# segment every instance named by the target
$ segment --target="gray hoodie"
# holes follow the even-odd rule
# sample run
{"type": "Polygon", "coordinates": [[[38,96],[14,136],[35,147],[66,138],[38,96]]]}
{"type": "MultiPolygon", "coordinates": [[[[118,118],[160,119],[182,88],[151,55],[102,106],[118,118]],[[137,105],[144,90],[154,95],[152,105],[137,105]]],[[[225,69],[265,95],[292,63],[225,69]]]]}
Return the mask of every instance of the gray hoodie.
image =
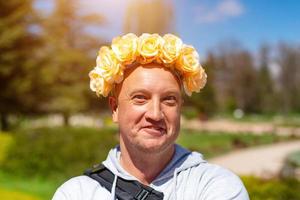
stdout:
{"type": "MultiPolygon", "coordinates": [[[[240,179],[234,174],[228,170],[216,165],[210,164],[205,161],[200,153],[195,152],[191,152],[177,145],[175,148],[175,153],[171,161],[167,166],[155,179],[149,186],[156,190],[164,193],[164,200],[248,200],[249,198],[246,190],[240,179]]],[[[121,177],[128,180],[138,180],[133,176],[131,175],[123,169],[119,162],[120,154],[120,148],[118,146],[109,152],[107,159],[102,163],[115,174],[112,190],[111,193],[103,187],[96,181],[86,176],[80,176],[70,179],[58,188],[52,200],[112,200],[116,199],[115,194],[115,189],[117,177],[121,177]]]]}

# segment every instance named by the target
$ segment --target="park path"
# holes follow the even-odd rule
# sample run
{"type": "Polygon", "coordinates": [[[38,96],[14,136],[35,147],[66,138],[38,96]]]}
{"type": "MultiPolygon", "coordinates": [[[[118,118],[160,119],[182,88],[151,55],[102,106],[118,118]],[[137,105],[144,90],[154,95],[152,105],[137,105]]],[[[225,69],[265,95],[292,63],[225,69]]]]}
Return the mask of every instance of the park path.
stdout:
{"type": "Polygon", "coordinates": [[[222,156],[213,158],[208,161],[211,163],[218,164],[231,170],[237,174],[242,175],[252,175],[260,177],[267,178],[273,177],[278,175],[284,165],[284,161],[287,155],[295,151],[300,150],[300,140],[295,141],[279,143],[246,149],[242,150],[238,150],[222,156]]]}
{"type": "Polygon", "coordinates": [[[227,120],[222,119],[218,120],[210,120],[206,121],[194,120],[188,120],[188,121],[183,119],[182,122],[182,128],[186,128],[191,129],[203,131],[222,132],[227,132],[234,133],[238,134],[242,132],[245,132],[253,134],[257,134],[272,133],[277,135],[288,136],[292,135],[296,136],[300,136],[300,127],[290,127],[278,126],[270,122],[238,122],[227,120]]]}

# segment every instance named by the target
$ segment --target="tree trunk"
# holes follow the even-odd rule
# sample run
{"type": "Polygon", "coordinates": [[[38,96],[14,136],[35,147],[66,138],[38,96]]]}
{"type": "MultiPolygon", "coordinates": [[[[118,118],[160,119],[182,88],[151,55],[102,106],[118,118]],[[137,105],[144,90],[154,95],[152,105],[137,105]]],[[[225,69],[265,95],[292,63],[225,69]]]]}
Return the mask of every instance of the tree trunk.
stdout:
{"type": "Polygon", "coordinates": [[[1,113],[0,115],[1,127],[2,132],[3,131],[7,131],[9,128],[8,118],[7,114],[3,113],[1,113]]]}
{"type": "Polygon", "coordinates": [[[69,126],[69,117],[70,117],[69,113],[63,113],[64,125],[65,126],[69,126]]]}

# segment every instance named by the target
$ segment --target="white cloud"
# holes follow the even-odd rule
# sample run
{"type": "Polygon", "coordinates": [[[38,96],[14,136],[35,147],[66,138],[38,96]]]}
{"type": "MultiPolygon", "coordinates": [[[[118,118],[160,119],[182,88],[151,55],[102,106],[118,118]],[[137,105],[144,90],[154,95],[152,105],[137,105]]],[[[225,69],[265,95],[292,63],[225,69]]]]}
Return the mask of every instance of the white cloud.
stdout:
{"type": "Polygon", "coordinates": [[[198,23],[213,23],[225,20],[225,19],[239,16],[243,14],[244,12],[244,6],[237,0],[222,0],[222,1],[218,3],[218,4],[211,8],[208,8],[204,6],[198,6],[196,9],[196,19],[198,23]]]}

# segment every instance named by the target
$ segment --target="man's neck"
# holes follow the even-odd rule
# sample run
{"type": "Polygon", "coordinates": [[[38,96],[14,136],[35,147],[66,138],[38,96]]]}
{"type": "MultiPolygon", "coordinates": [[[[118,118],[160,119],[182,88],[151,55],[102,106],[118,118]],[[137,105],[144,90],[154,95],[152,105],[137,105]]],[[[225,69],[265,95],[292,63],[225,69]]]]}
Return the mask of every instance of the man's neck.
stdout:
{"type": "Polygon", "coordinates": [[[149,185],[160,173],[167,165],[171,160],[173,156],[175,149],[174,145],[170,146],[170,148],[169,148],[163,152],[153,153],[143,153],[140,151],[133,151],[129,150],[124,146],[121,143],[121,152],[120,163],[123,168],[129,173],[137,178],[138,180],[144,184],[149,185]]]}

